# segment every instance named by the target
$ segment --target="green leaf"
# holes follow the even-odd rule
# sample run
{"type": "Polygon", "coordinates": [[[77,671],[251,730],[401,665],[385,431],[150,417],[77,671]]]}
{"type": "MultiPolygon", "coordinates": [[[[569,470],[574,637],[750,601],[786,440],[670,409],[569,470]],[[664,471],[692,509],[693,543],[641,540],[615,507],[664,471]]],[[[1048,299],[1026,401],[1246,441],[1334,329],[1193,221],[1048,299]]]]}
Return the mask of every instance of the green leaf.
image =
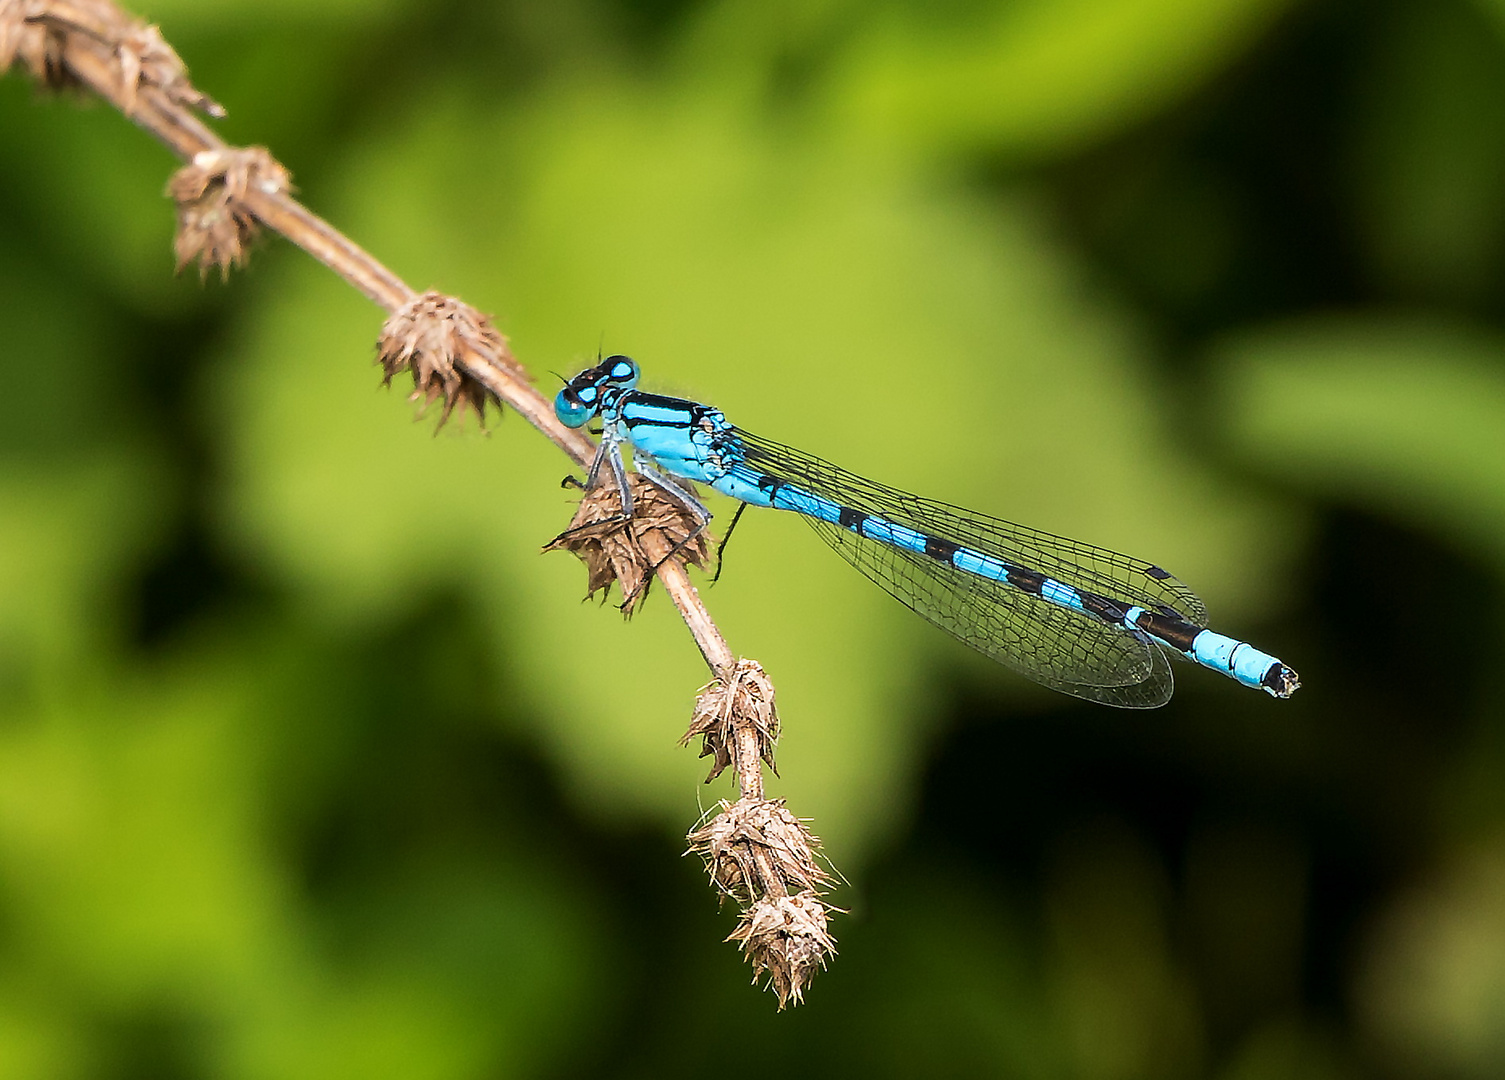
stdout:
{"type": "Polygon", "coordinates": [[[1013,158],[1047,157],[1071,152],[1114,130],[1142,120],[1187,95],[1256,41],[1288,5],[1287,0],[1035,0],[1028,2],[962,7],[963,17],[937,17],[931,5],[918,5],[857,35],[838,63],[831,94],[841,120],[901,144],[938,152],[994,151],[1013,158]]]}
{"type": "Polygon", "coordinates": [[[1375,315],[1319,319],[1252,331],[1227,343],[1218,394],[1230,441],[1241,456],[1287,484],[1345,501],[1357,501],[1398,518],[1440,529],[1496,558],[1505,559],[1505,454],[1501,453],[1505,419],[1505,377],[1499,365],[1505,342],[1491,331],[1426,319],[1375,315]]]}

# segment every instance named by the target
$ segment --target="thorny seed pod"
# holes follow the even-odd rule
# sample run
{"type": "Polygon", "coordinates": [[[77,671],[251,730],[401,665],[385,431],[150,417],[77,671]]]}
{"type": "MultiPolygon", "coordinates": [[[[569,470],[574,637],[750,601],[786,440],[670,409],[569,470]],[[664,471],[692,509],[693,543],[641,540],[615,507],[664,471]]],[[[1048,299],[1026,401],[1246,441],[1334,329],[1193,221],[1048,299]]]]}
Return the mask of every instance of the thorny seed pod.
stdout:
{"type": "Polygon", "coordinates": [[[760,899],[744,911],[736,929],[726,940],[738,942],[753,968],[753,983],[766,972],[769,986],[778,995],[780,1011],[791,1003],[798,1005],[817,971],[824,968],[829,957],[835,954],[835,942],[827,929],[829,908],[812,890],[793,895],[760,899]]]}
{"type": "MultiPolygon", "coordinates": [[[[116,43],[116,55],[120,68],[124,111],[127,116],[134,116],[137,106],[138,90],[146,85],[158,88],[175,104],[198,109],[213,117],[223,117],[226,111],[211,98],[196,89],[188,80],[186,68],[179,56],[164,39],[156,26],[130,20],[116,43]]],[[[108,3],[96,6],[114,8],[108,3]]]]}
{"type": "Polygon", "coordinates": [[[67,40],[65,29],[46,17],[51,5],[42,0],[0,0],[0,74],[4,74],[18,58],[35,80],[54,90],[75,84],[62,59],[67,40]]]}
{"type": "Polygon", "coordinates": [[[254,188],[270,195],[291,190],[290,175],[262,146],[242,149],[211,150],[198,153],[190,164],[178,170],[169,181],[167,193],[177,205],[178,228],[174,241],[178,272],[195,259],[199,262],[201,279],[213,266],[220,269],[222,280],[227,278],[231,269],[244,265],[249,247],[260,233],[260,224],[244,203],[245,193],[254,188]]]}
{"type": "Polygon", "coordinates": [[[544,546],[543,551],[566,550],[576,555],[587,567],[587,599],[608,591],[613,581],[618,583],[624,598],[621,609],[630,618],[647,594],[656,567],[671,557],[704,568],[709,560],[709,538],[700,521],[666,491],[634,472],[629,475],[635,513],[630,521],[621,516],[621,496],[614,483],[601,482],[582,496],[569,528],[544,546]]]}
{"type": "Polygon", "coordinates": [[[737,927],[727,940],[739,943],[753,968],[755,982],[765,972],[782,1009],[791,1002],[798,1004],[815,973],[835,951],[835,942],[827,927],[831,907],[819,897],[833,881],[817,861],[818,838],[778,800],[742,798],[735,803],[720,802],[721,812],[688,835],[689,851],[700,855],[721,895],[734,897],[743,908],[737,927]]]}
{"type": "Polygon", "coordinates": [[[833,881],[817,860],[819,841],[805,823],[788,810],[783,800],[743,798],[734,803],[721,801],[720,812],[687,835],[688,853],[700,854],[711,877],[721,892],[744,905],[758,897],[808,891],[823,892],[833,881]]]}
{"type": "Polygon", "coordinates": [[[104,47],[111,56],[118,72],[119,104],[127,116],[137,115],[140,89],[150,87],[160,91],[171,103],[201,110],[214,118],[225,115],[224,109],[189,83],[184,64],[154,26],[136,19],[109,0],[68,0],[67,4],[45,0],[0,0],[0,73],[19,56],[36,78],[54,88],[78,82],[68,70],[67,53],[71,46],[104,47]]]}
{"type": "Polygon", "coordinates": [[[377,348],[386,384],[403,371],[411,372],[414,388],[408,400],[420,403],[422,412],[437,398],[445,402],[438,426],[442,428],[458,406],[460,412],[473,411],[484,427],[489,390],[465,370],[461,362],[468,352],[471,363],[483,363],[508,369],[516,378],[526,379],[526,374],[511,356],[506,340],[483,314],[459,300],[431,290],[413,298],[385,320],[377,348]]]}
{"type": "Polygon", "coordinates": [[[718,678],[702,689],[697,699],[690,726],[681,739],[681,745],[687,745],[697,737],[703,739],[700,757],[713,756],[713,765],[705,782],[711,782],[733,763],[743,741],[738,738],[739,733],[745,734],[749,745],[756,747],[756,756],[768,765],[774,775],[778,775],[774,754],[779,732],[779,722],[775,706],[774,688],[761,666],[754,661],[744,659],[739,661],[730,682],[718,678]]]}

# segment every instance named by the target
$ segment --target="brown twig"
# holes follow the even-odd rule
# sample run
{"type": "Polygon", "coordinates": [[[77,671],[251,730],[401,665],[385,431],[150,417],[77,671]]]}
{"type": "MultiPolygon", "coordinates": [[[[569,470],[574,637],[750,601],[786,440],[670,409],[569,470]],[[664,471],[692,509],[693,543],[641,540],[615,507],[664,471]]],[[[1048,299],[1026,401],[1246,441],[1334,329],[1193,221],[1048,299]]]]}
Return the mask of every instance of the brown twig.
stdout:
{"type": "Polygon", "coordinates": [[[765,974],[781,1005],[800,1002],[811,979],[836,951],[827,923],[833,909],[821,898],[833,883],[819,863],[819,838],[779,800],[769,800],[764,796],[762,764],[778,775],[774,756],[779,730],[774,687],[758,663],[741,659],[730,678],[719,677],[701,691],[684,743],[702,739],[702,756],[714,758],[707,784],[730,766],[738,776],[739,800],[721,802],[717,813],[688,835],[689,852],[702,856],[712,882],[742,908],[738,924],[728,940],[738,942],[753,967],[755,980],[765,974]]]}
{"type": "MultiPolygon", "coordinates": [[[[197,260],[202,274],[239,268],[262,228],[279,233],[320,261],[389,313],[377,349],[386,380],[406,371],[414,381],[412,399],[424,405],[442,400],[441,425],[456,408],[481,415],[491,400],[515,410],[581,467],[593,461],[597,447],[583,432],[563,426],[487,317],[457,299],[434,292],[420,293],[293,197],[290,175],[263,147],[230,147],[199,118],[224,116],[224,109],[189,83],[185,66],[156,28],[133,18],[109,0],[0,0],[0,74],[19,61],[45,86],[83,86],[110,103],[186,163],[167,185],[180,217],[175,246],[179,270],[197,260]]],[[[655,573],[684,619],[715,679],[701,694],[686,742],[701,736],[705,754],[717,757],[711,778],[733,765],[740,797],[688,836],[724,895],[735,896],[745,909],[733,935],[753,965],[755,979],[766,973],[782,1007],[800,1000],[809,980],[835,950],[825,922],[831,908],[818,897],[831,883],[816,861],[817,839],[781,803],[764,799],[762,764],[774,769],[773,747],[779,733],[772,686],[756,663],[736,659],[700,599],[685,566],[706,559],[703,525],[664,501],[658,489],[645,484],[630,522],[600,507],[613,494],[603,488],[583,498],[576,525],[549,546],[569,547],[588,561],[591,592],[617,578],[624,589],[629,614],[655,573]]]]}
{"type": "MultiPolygon", "coordinates": [[[[0,0],[0,72],[19,56],[36,75],[56,84],[70,78],[105,99],[185,162],[204,171],[223,170],[249,152],[226,144],[194,114],[196,109],[218,117],[224,110],[189,85],[182,63],[154,28],[138,22],[108,0],[0,0]],[[43,71],[32,65],[26,46],[33,41],[43,71]]],[[[290,195],[290,185],[251,183],[233,193],[239,205],[263,226],[288,238],[390,313],[397,313],[419,295],[392,271],[290,195]]],[[[451,362],[495,400],[512,408],[582,467],[591,461],[596,449],[587,435],[559,424],[550,402],[531,385],[503,342],[499,357],[484,355],[465,343],[451,362]]],[[[734,658],[678,560],[670,560],[657,567],[659,576],[713,671],[729,670],[734,658]]]]}

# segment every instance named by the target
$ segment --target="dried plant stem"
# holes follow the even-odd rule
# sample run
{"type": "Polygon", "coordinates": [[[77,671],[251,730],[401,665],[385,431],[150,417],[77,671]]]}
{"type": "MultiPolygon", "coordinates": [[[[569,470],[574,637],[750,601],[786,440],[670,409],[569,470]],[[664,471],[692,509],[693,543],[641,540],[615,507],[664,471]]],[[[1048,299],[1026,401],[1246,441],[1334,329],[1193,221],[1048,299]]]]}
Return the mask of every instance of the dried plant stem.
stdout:
{"type": "MultiPolygon", "coordinates": [[[[225,273],[244,262],[247,245],[264,226],[288,238],[388,312],[377,351],[387,380],[404,371],[413,375],[413,401],[444,401],[441,423],[457,408],[483,413],[489,400],[516,410],[582,468],[593,462],[597,447],[584,432],[564,427],[487,318],[454,297],[419,292],[292,197],[288,173],[263,149],[230,147],[200,120],[195,109],[217,117],[224,111],[189,83],[182,62],[153,26],[136,21],[109,0],[0,0],[0,75],[19,58],[38,79],[56,85],[79,83],[104,98],[186,163],[168,186],[180,215],[176,246],[180,268],[190,262],[225,273]]],[[[599,487],[583,496],[575,525],[549,546],[572,549],[588,562],[591,592],[615,579],[627,594],[623,609],[630,611],[656,573],[691,632],[714,678],[700,695],[685,742],[701,737],[704,756],[715,755],[710,780],[730,766],[737,775],[739,798],[689,834],[690,849],[702,856],[716,888],[743,908],[731,938],[778,995],[780,1008],[799,1002],[810,981],[836,950],[826,922],[833,909],[821,897],[832,882],[817,860],[818,839],[782,802],[765,798],[763,765],[773,771],[778,728],[773,686],[756,662],[736,659],[702,603],[685,565],[708,556],[703,522],[644,480],[631,522],[620,519],[621,494],[599,487]]]]}
{"type": "MultiPolygon", "coordinates": [[[[228,154],[236,152],[171,93],[143,78],[129,79],[121,40],[141,27],[113,4],[54,1],[24,7],[24,21],[57,32],[61,45],[60,63],[67,73],[122,112],[186,163],[206,154],[228,154]]],[[[280,234],[319,260],[390,314],[412,301],[418,294],[397,275],[285,191],[268,191],[253,185],[238,195],[243,204],[264,226],[280,234]]],[[[580,466],[588,465],[595,455],[595,444],[583,432],[563,427],[554,415],[552,403],[530,385],[516,364],[498,364],[463,347],[455,361],[497,400],[515,410],[580,466]]],[[[683,565],[671,559],[658,565],[658,575],[714,674],[729,671],[735,661],[732,652],[701,601],[683,565]]]]}
{"type": "Polygon", "coordinates": [[[739,726],[735,733],[733,759],[737,774],[740,797],[746,799],[764,799],[764,785],[759,753],[760,743],[758,733],[749,726],[739,726]]]}
{"type": "Polygon", "coordinates": [[[643,537],[644,550],[657,565],[659,578],[689,627],[710,670],[717,676],[726,676],[736,667],[736,657],[712,621],[683,563],[671,557],[674,548],[660,533],[643,537]]]}

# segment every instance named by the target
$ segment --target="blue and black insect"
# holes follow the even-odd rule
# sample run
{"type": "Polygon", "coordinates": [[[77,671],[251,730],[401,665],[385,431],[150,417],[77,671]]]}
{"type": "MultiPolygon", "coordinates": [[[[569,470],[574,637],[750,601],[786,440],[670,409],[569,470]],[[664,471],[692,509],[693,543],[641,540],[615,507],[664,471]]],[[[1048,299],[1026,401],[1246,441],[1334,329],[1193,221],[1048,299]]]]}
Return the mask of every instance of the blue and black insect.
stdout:
{"type": "Polygon", "coordinates": [[[554,410],[562,423],[576,429],[599,417],[604,438],[585,485],[593,488],[608,467],[630,518],[633,503],[620,447],[630,445],[635,469],[674,498],[704,526],[711,514],[675,477],[703,483],[746,504],[795,511],[856,568],[913,610],[969,646],[1038,683],[1073,696],[1118,707],[1147,708],[1164,704],[1172,694],[1173,678],[1167,656],[1174,653],[1280,698],[1290,697],[1300,685],[1296,672],[1270,654],[1206,628],[1207,614],[1203,602],[1166,570],[1141,560],[887,487],[729,424],[721,411],[701,403],[638,391],[639,367],[632,359],[617,354],[578,374],[557,394],[554,410]]]}

